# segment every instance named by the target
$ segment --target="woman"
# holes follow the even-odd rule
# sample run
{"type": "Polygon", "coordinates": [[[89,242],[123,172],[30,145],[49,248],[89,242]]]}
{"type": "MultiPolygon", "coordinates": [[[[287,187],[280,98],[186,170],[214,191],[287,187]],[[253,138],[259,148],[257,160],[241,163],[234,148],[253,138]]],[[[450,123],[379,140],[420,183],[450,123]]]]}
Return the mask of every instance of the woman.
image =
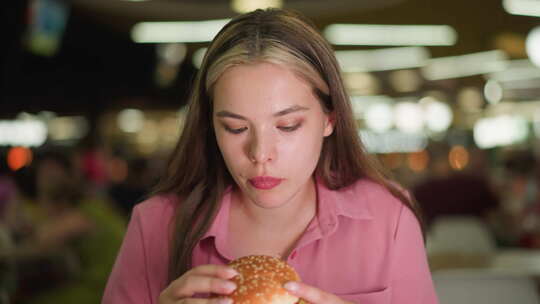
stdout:
{"type": "Polygon", "coordinates": [[[250,254],[278,255],[298,270],[304,284],[288,283],[285,288],[312,303],[437,303],[426,259],[421,230],[414,205],[394,184],[386,178],[365,152],[358,138],[354,119],[332,49],[308,21],[298,14],[282,10],[259,10],[237,17],[224,27],[210,45],[195,83],[184,131],[174,152],[167,172],[154,197],[136,207],[104,296],[103,303],[197,303],[212,302],[231,303],[229,299],[198,299],[205,294],[214,293],[226,295],[236,288],[230,280],[235,274],[233,270],[225,266],[231,259],[250,254]]]}

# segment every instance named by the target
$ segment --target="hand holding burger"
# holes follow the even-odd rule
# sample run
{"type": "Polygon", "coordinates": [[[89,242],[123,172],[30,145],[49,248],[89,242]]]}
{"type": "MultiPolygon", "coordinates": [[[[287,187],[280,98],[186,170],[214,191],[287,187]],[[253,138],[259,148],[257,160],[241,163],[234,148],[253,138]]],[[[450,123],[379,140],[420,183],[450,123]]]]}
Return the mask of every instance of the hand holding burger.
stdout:
{"type": "Polygon", "coordinates": [[[284,261],[274,257],[261,255],[251,255],[234,260],[228,265],[203,265],[195,267],[170,284],[166,289],[161,292],[159,299],[159,304],[186,303],[201,304],[205,303],[228,304],[326,304],[341,304],[350,303],[334,295],[300,282],[300,278],[297,272],[284,261]],[[193,298],[196,293],[213,293],[215,297],[208,299],[201,299],[193,298]]]}
{"type": "Polygon", "coordinates": [[[300,277],[292,267],[285,262],[275,257],[260,255],[252,255],[236,259],[228,265],[240,274],[231,279],[238,287],[228,297],[232,299],[235,304],[293,304],[298,303],[300,298],[288,292],[282,285],[290,281],[300,281],[300,277]]]}
{"type": "Polygon", "coordinates": [[[237,287],[230,279],[238,274],[235,270],[230,267],[222,265],[212,265],[208,264],[195,267],[185,273],[177,279],[170,283],[159,295],[159,304],[166,304],[185,303],[183,304],[221,303],[230,302],[230,299],[226,301],[222,299],[206,299],[194,298],[195,294],[213,294],[226,295],[231,293],[237,287]]]}
{"type": "Polygon", "coordinates": [[[318,304],[330,304],[334,303],[338,304],[351,303],[341,299],[334,295],[300,282],[300,277],[293,267],[289,265],[284,261],[275,257],[260,255],[253,255],[244,257],[234,260],[228,266],[237,271],[239,274],[231,279],[238,287],[226,297],[232,299],[234,304],[305,304],[309,303],[318,304]]]}

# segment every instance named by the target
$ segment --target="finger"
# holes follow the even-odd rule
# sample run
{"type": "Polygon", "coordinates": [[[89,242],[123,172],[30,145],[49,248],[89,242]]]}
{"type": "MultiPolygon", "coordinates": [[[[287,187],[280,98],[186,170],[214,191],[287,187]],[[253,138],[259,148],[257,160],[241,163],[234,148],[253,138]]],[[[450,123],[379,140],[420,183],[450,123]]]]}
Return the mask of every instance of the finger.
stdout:
{"type": "Polygon", "coordinates": [[[226,295],[232,293],[236,289],[236,285],[234,282],[220,278],[203,275],[198,275],[190,274],[192,275],[186,276],[184,280],[180,280],[172,286],[173,290],[172,294],[173,293],[176,298],[190,297],[197,293],[213,293],[222,295],[226,295]]]}
{"type": "Polygon", "coordinates": [[[332,303],[337,303],[337,297],[329,293],[323,291],[319,289],[300,282],[290,281],[285,284],[284,288],[294,295],[303,299],[313,304],[332,303]]]}
{"type": "Polygon", "coordinates": [[[178,301],[174,303],[183,304],[233,304],[233,300],[231,298],[225,297],[215,297],[213,298],[193,298],[183,299],[179,301],[178,301]]]}
{"type": "Polygon", "coordinates": [[[239,273],[231,267],[223,265],[218,265],[208,264],[206,265],[202,265],[191,269],[187,273],[196,275],[207,276],[211,276],[218,277],[224,279],[231,279],[239,273]]]}

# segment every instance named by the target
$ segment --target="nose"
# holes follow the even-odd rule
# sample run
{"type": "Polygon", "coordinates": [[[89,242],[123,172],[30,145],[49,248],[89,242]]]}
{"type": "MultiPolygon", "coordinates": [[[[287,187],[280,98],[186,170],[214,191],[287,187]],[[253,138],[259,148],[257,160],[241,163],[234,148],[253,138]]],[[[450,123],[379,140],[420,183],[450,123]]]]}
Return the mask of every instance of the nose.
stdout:
{"type": "Polygon", "coordinates": [[[253,163],[262,164],[271,161],[275,160],[276,155],[275,150],[275,140],[271,134],[264,134],[264,132],[253,132],[250,137],[249,143],[247,149],[247,154],[249,158],[253,163]]]}

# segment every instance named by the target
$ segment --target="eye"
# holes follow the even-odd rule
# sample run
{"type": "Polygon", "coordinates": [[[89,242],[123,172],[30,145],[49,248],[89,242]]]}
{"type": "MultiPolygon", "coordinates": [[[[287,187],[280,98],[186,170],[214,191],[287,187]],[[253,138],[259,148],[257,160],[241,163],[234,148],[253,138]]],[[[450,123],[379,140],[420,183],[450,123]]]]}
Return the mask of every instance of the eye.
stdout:
{"type": "Polygon", "coordinates": [[[287,132],[292,132],[298,129],[301,125],[299,122],[298,124],[290,126],[283,126],[277,127],[281,130],[287,132]]]}
{"type": "Polygon", "coordinates": [[[228,127],[229,126],[224,126],[225,130],[230,133],[235,134],[239,134],[245,131],[246,129],[247,131],[247,127],[237,128],[236,129],[228,127]]]}

